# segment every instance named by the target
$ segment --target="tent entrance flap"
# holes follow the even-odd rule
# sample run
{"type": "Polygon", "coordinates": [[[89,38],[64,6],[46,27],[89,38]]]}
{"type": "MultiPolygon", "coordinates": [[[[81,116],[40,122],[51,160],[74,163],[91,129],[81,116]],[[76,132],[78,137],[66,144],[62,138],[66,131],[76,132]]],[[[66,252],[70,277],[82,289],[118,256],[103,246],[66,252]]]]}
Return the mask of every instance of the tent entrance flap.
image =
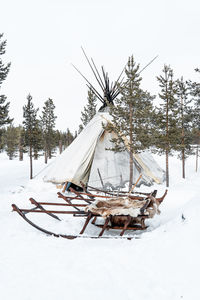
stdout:
{"type": "Polygon", "coordinates": [[[86,158],[82,164],[81,164],[71,180],[71,182],[72,182],[78,186],[82,187],[81,186],[80,182],[82,182],[85,186],[88,182],[91,170],[92,162],[93,164],[94,153],[96,145],[96,143],[94,149],[91,149],[88,154],[86,158]]]}
{"type": "Polygon", "coordinates": [[[95,149],[99,138],[102,134],[104,130],[102,127],[102,123],[106,121],[102,120],[101,113],[98,113],[88,124],[72,143],[67,148],[60,156],[56,158],[55,162],[49,170],[45,177],[44,176],[44,181],[57,183],[72,182],[80,187],[80,181],[82,181],[85,185],[88,181],[91,167],[94,156],[95,149]]]}

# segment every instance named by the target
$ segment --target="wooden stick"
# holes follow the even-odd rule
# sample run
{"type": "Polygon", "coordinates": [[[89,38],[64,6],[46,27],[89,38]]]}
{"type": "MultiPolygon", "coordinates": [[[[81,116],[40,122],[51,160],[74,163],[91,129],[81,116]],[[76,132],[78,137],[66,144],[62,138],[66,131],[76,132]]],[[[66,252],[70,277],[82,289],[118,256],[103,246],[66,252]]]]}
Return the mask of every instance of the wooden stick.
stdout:
{"type": "Polygon", "coordinates": [[[87,216],[88,214],[84,211],[64,211],[48,210],[44,210],[46,211],[41,210],[27,209],[20,208],[21,211],[23,212],[38,213],[47,213],[45,214],[50,213],[65,214],[79,214],[87,216]]]}
{"type": "Polygon", "coordinates": [[[134,188],[135,188],[137,184],[140,180],[142,178],[142,174],[140,174],[140,175],[136,182],[132,187],[128,194],[128,197],[132,192],[134,188]]]}
{"type": "MultiPolygon", "coordinates": [[[[72,204],[73,203],[69,200],[71,199],[69,199],[63,195],[59,192],[57,193],[59,198],[61,198],[67,202],[68,204],[72,204]]],[[[73,207],[78,211],[79,211],[81,210],[77,207],[73,207]]],[[[72,200],[76,199],[74,197],[73,196],[72,200]]]]}
{"type": "Polygon", "coordinates": [[[88,213],[90,214],[88,215],[84,225],[81,231],[80,230],[80,234],[83,234],[89,222],[93,216],[92,213],[88,213]]]}
{"type": "Polygon", "coordinates": [[[87,190],[86,186],[85,185],[81,180],[80,183],[82,187],[84,192],[90,194],[88,195],[90,199],[94,199],[94,196],[88,191],[87,190]]]}
{"type": "Polygon", "coordinates": [[[78,197],[79,197],[86,202],[86,203],[91,204],[91,201],[95,201],[92,199],[88,200],[90,199],[84,199],[84,197],[80,194],[83,194],[77,191],[71,187],[70,190],[70,192],[72,192],[76,194],[77,196],[78,197]]]}
{"type": "Polygon", "coordinates": [[[86,81],[93,90],[98,99],[103,103],[104,103],[104,99],[102,97],[93,86],[81,72],[72,64],[72,65],[76,70],[86,81]]]}
{"type": "MultiPolygon", "coordinates": [[[[92,199],[88,199],[78,196],[80,197],[76,196],[75,197],[69,196],[65,196],[59,192],[57,194],[59,199],[60,198],[61,198],[65,200],[65,201],[76,200],[82,200],[87,201],[85,200],[92,202],[90,201],[95,201],[92,199]]],[[[89,205],[89,202],[88,203],[89,205]]]]}
{"type": "Polygon", "coordinates": [[[46,211],[43,207],[42,205],[32,198],[28,199],[30,200],[32,204],[36,205],[36,208],[42,209],[40,210],[45,212],[50,216],[60,221],[61,221],[57,216],[51,213],[46,211]]]}
{"type": "Polygon", "coordinates": [[[88,205],[86,204],[72,204],[68,203],[70,204],[66,203],[57,203],[43,202],[38,202],[38,204],[43,205],[59,206],[64,206],[77,207],[75,206],[80,207],[85,207],[88,205]]]}
{"type": "MultiPolygon", "coordinates": [[[[110,199],[122,197],[126,197],[130,195],[129,194],[125,195],[120,195],[122,194],[110,196],[95,195],[81,192],[80,194],[83,195],[92,195],[94,197],[93,201],[96,199],[94,198],[110,199]]],[[[132,199],[139,200],[143,200],[144,198],[145,197],[135,196],[131,195],[130,198],[132,199]]],[[[85,201],[89,199],[81,198],[74,198],[72,199],[79,200],[83,200],[85,201]]],[[[69,197],[67,196],[66,198],[63,194],[62,196],[59,196],[59,198],[63,198],[64,199],[69,197]]],[[[92,201],[92,199],[88,200],[91,201],[92,201]]],[[[56,193],[59,194],[59,193],[60,192],[56,193]]]]}
{"type": "MultiPolygon", "coordinates": [[[[128,191],[121,191],[118,193],[117,191],[109,192],[105,190],[99,189],[93,187],[88,185],[88,189],[89,188],[94,191],[99,192],[100,192],[110,195],[114,197],[117,196],[124,197],[128,195],[128,191]]],[[[134,192],[134,194],[146,195],[146,196],[150,195],[150,193],[140,192],[134,192]]]]}
{"type": "Polygon", "coordinates": [[[99,73],[97,68],[95,64],[93,59],[91,57],[91,60],[95,69],[100,80],[102,84],[103,88],[103,91],[105,89],[104,84],[99,73]]]}
{"type": "Polygon", "coordinates": [[[102,90],[104,91],[104,87],[99,79],[96,74],[87,56],[82,46],[81,48],[86,59],[94,75],[102,90]]]}
{"type": "Polygon", "coordinates": [[[106,229],[107,229],[108,224],[110,220],[110,216],[108,217],[107,217],[101,231],[99,234],[99,237],[101,237],[106,229]]]}
{"type": "Polygon", "coordinates": [[[144,67],[143,68],[139,73],[138,75],[142,74],[140,73],[143,72],[143,70],[144,70],[155,60],[158,56],[159,55],[156,56],[144,67]]]}
{"type": "Polygon", "coordinates": [[[105,190],[99,189],[93,187],[88,185],[88,189],[89,187],[92,191],[101,192],[109,195],[113,195],[113,193],[105,190]]]}
{"type": "Polygon", "coordinates": [[[124,225],[124,227],[120,234],[120,236],[123,236],[124,233],[130,223],[132,219],[131,216],[128,216],[126,221],[124,225]]]}
{"type": "Polygon", "coordinates": [[[66,192],[65,191],[67,187],[68,182],[66,180],[66,183],[64,184],[62,192],[66,192]]]}
{"type": "Polygon", "coordinates": [[[101,176],[99,168],[97,168],[98,174],[99,175],[102,186],[104,189],[104,184],[101,176]]]}

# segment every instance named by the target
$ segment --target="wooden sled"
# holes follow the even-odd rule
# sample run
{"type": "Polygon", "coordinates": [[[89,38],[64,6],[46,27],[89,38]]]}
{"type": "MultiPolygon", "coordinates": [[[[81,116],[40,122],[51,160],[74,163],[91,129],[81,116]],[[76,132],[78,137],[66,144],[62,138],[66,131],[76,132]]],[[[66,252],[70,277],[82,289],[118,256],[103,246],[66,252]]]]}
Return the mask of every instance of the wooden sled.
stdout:
{"type": "MultiPolygon", "coordinates": [[[[38,202],[32,198],[28,199],[35,206],[30,209],[19,208],[16,204],[12,204],[13,211],[16,211],[25,221],[38,230],[48,235],[51,235],[55,237],[60,237],[68,239],[83,238],[122,238],[131,239],[136,237],[130,235],[124,236],[125,232],[128,230],[133,231],[144,230],[148,227],[145,224],[145,220],[153,217],[155,213],[154,207],[151,213],[147,213],[148,209],[151,212],[151,207],[155,206],[156,202],[158,207],[164,199],[167,193],[167,189],[162,197],[156,198],[157,191],[153,191],[152,193],[141,193],[132,195],[129,195],[130,201],[137,201],[143,204],[140,208],[139,214],[135,217],[128,214],[124,215],[124,214],[113,215],[111,214],[104,216],[96,210],[93,210],[94,204],[98,206],[98,203],[109,205],[112,199],[119,199],[119,196],[113,198],[113,195],[104,194],[106,195],[94,194],[88,191],[82,192],[78,192],[71,189],[71,195],[64,195],[58,191],[58,197],[66,202],[62,203],[38,202]],[[61,222],[61,219],[57,216],[61,214],[72,215],[75,217],[85,217],[85,222],[79,234],[75,235],[58,234],[45,229],[31,221],[27,216],[28,213],[43,213],[61,222]],[[83,235],[89,223],[101,229],[97,236],[93,236],[83,235]],[[119,236],[105,236],[104,232],[110,230],[120,231],[119,236]],[[59,209],[49,210],[43,207],[52,206],[59,209]],[[99,224],[99,220],[104,221],[103,224],[99,224]],[[73,203],[74,200],[78,203],[73,203]],[[65,210],[62,209],[64,206],[65,210]]],[[[120,199],[127,197],[127,193],[120,193],[120,199]]],[[[159,213],[159,209],[157,208],[157,213],[159,213]]]]}

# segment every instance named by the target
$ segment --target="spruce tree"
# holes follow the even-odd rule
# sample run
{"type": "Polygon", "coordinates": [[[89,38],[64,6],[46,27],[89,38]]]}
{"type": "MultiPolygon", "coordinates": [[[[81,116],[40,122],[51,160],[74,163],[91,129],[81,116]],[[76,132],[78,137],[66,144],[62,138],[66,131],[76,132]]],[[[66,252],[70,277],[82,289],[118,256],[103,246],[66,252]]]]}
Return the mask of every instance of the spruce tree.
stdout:
{"type": "Polygon", "coordinates": [[[6,129],[5,127],[1,128],[0,129],[0,153],[5,147],[5,141],[3,137],[5,135],[6,129]]]}
{"type": "Polygon", "coordinates": [[[19,127],[18,125],[19,137],[19,146],[18,144],[19,152],[19,160],[22,161],[23,161],[23,157],[24,153],[26,153],[27,152],[25,138],[25,133],[24,128],[20,125],[19,127]]]}
{"type": "MultiPolygon", "coordinates": [[[[12,123],[13,119],[12,120],[9,116],[9,110],[10,102],[5,102],[7,101],[7,97],[4,95],[0,95],[0,128],[5,125],[10,124],[12,123]]],[[[6,40],[2,40],[3,34],[0,34],[0,89],[3,82],[7,77],[10,67],[11,64],[9,63],[5,65],[2,60],[1,57],[4,53],[5,55],[7,41],[6,40]]],[[[1,135],[0,137],[1,140],[1,135]]],[[[0,133],[1,134],[1,131],[0,133]]]]}
{"type": "Polygon", "coordinates": [[[79,125],[78,134],[80,134],[81,132],[84,128],[82,124],[79,125]]]}
{"type": "Polygon", "coordinates": [[[63,143],[62,132],[58,130],[55,130],[54,133],[55,140],[56,146],[57,147],[59,148],[59,153],[61,154],[63,150],[63,143]]]}
{"type": "Polygon", "coordinates": [[[169,156],[172,152],[172,150],[178,150],[177,137],[179,133],[178,126],[178,107],[176,95],[176,83],[174,79],[173,71],[170,66],[164,65],[162,72],[164,74],[157,77],[161,91],[159,94],[159,96],[162,101],[159,108],[157,108],[157,115],[156,122],[157,122],[156,126],[157,128],[155,144],[159,152],[164,152],[166,157],[166,186],[169,187],[169,156]]]}
{"type": "MultiPolygon", "coordinates": [[[[200,146],[200,82],[194,82],[190,80],[188,82],[190,93],[191,97],[192,95],[193,105],[193,113],[194,119],[193,117],[192,134],[193,142],[196,146],[196,173],[198,169],[199,152],[200,146]]],[[[200,69],[198,68],[197,68],[194,70],[198,73],[200,73],[200,69]]]]}
{"type": "Polygon", "coordinates": [[[11,160],[15,157],[17,156],[19,141],[19,132],[18,128],[11,125],[9,126],[8,126],[3,137],[5,145],[5,150],[9,158],[9,160],[11,160]]]}
{"type": "MultiPolygon", "coordinates": [[[[194,107],[193,114],[194,117],[193,122],[193,137],[195,141],[199,144],[200,144],[200,82],[194,82],[190,80],[189,79],[188,83],[190,94],[192,98],[193,102],[193,109],[194,107]]],[[[200,73],[200,69],[198,68],[197,68],[194,70],[198,73],[200,73]]]]}
{"type": "Polygon", "coordinates": [[[47,101],[45,101],[43,109],[41,118],[41,122],[43,137],[44,146],[45,158],[45,163],[47,163],[47,158],[51,158],[52,156],[53,149],[56,147],[55,138],[55,130],[54,132],[55,124],[56,117],[54,113],[55,107],[55,106],[52,99],[49,98],[47,101]]]}
{"type": "Polygon", "coordinates": [[[57,130],[55,132],[55,138],[56,144],[59,148],[60,154],[64,148],[65,149],[70,145],[74,138],[73,135],[69,129],[68,127],[66,132],[64,132],[57,130]]]}
{"type": "Polygon", "coordinates": [[[185,178],[185,161],[188,156],[188,155],[192,153],[191,142],[192,144],[192,137],[191,133],[192,129],[193,114],[193,110],[191,106],[191,102],[192,100],[189,96],[189,88],[187,84],[183,79],[183,77],[182,76],[180,80],[178,79],[176,83],[177,87],[176,91],[178,99],[178,121],[177,126],[178,124],[179,133],[177,136],[177,140],[178,146],[180,153],[179,157],[181,158],[182,162],[182,177],[185,178]]]}
{"type": "Polygon", "coordinates": [[[13,120],[14,119],[12,119],[8,116],[9,112],[10,101],[6,103],[7,97],[4,95],[0,95],[0,127],[5,126],[3,125],[11,124],[13,120]]]}
{"type": "MultiPolygon", "coordinates": [[[[84,126],[86,126],[89,122],[94,116],[96,113],[96,109],[97,103],[96,105],[97,100],[96,96],[92,90],[91,87],[88,91],[87,101],[87,105],[84,108],[82,113],[81,111],[81,120],[84,126]]],[[[80,125],[79,128],[79,134],[83,127],[81,127],[82,125],[80,125]]]]}
{"type": "Polygon", "coordinates": [[[112,117],[112,123],[108,123],[108,130],[116,132],[116,137],[112,139],[114,146],[111,150],[116,151],[123,151],[128,149],[129,153],[129,162],[130,167],[129,182],[129,190],[133,183],[133,154],[141,151],[151,146],[151,121],[153,108],[152,103],[154,96],[152,96],[147,92],[142,90],[140,86],[142,78],[140,77],[139,70],[139,65],[136,65],[133,56],[129,57],[127,65],[125,69],[126,78],[122,86],[118,87],[120,88],[121,97],[115,100],[115,106],[110,107],[110,113],[112,117]]]}
{"type": "Polygon", "coordinates": [[[74,138],[73,134],[71,132],[68,127],[67,130],[64,136],[65,136],[64,143],[65,147],[67,147],[73,142],[74,138]]]}
{"type": "Polygon", "coordinates": [[[40,120],[37,119],[36,122],[34,130],[33,148],[33,154],[34,160],[37,160],[39,156],[39,152],[43,150],[43,137],[41,125],[40,120]]]}
{"type": "Polygon", "coordinates": [[[32,96],[29,94],[27,97],[27,106],[26,104],[23,108],[23,116],[24,120],[23,121],[25,136],[25,142],[29,149],[30,165],[30,179],[34,178],[33,177],[33,165],[32,161],[34,148],[35,143],[37,139],[37,125],[38,127],[37,113],[39,109],[35,109],[34,106],[32,99],[32,96]]]}

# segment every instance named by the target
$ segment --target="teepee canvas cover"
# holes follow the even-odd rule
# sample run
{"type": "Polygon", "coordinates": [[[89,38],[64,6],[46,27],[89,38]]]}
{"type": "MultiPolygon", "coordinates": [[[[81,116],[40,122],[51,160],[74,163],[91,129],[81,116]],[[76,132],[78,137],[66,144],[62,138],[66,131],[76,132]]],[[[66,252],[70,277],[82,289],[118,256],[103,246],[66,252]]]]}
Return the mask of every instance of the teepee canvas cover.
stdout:
{"type": "MultiPolygon", "coordinates": [[[[129,153],[126,151],[116,153],[105,149],[112,148],[111,140],[112,134],[108,132],[103,128],[102,123],[105,125],[110,121],[110,116],[108,112],[98,112],[95,116],[73,142],[69,146],[55,161],[44,178],[45,181],[57,183],[71,182],[81,187],[80,182],[90,185],[97,188],[102,188],[102,184],[106,187],[111,187],[116,188],[124,185],[124,183],[129,181],[129,153]]],[[[134,155],[134,176],[133,181],[135,182],[139,176],[139,174],[142,174],[142,180],[139,182],[150,186],[153,182],[162,183],[164,179],[164,172],[158,165],[150,154],[144,151],[143,153],[134,155]]]]}

